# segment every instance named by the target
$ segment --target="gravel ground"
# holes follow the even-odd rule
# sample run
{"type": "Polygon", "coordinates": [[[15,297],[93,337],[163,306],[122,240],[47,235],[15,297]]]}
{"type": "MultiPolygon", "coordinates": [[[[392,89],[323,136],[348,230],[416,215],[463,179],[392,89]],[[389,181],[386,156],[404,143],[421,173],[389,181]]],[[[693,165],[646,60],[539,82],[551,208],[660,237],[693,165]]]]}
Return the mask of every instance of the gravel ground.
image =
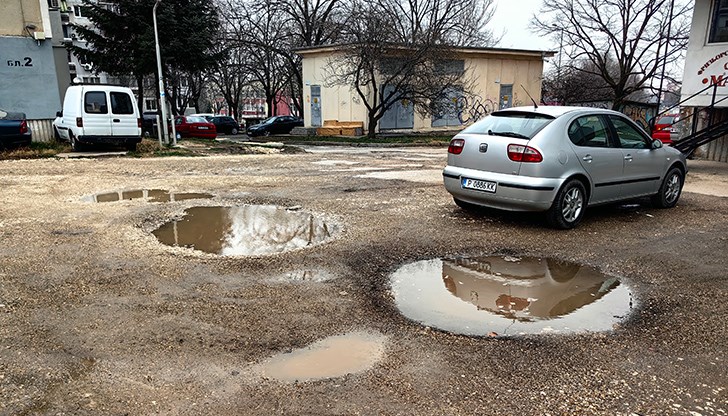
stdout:
{"type": "Polygon", "coordinates": [[[112,158],[0,161],[0,415],[289,415],[725,415],[728,410],[726,362],[728,347],[726,258],[728,253],[728,165],[691,161],[686,188],[676,209],[660,210],[644,204],[590,208],[581,226],[568,232],[546,228],[540,216],[491,212],[471,214],[457,208],[440,183],[439,172],[445,161],[444,148],[391,149],[311,148],[308,152],[151,159],[112,158]],[[635,311],[610,333],[489,338],[470,337],[433,330],[403,318],[397,311],[389,289],[388,276],[402,264],[462,253],[552,257],[586,264],[626,280],[635,292],[635,311]],[[298,206],[339,227],[330,241],[306,249],[254,257],[224,257],[161,245],[150,231],[192,206],[230,206],[245,204],[298,206]],[[281,382],[253,371],[272,356],[306,347],[327,337],[362,332],[384,339],[383,355],[366,371],[316,381],[281,382]],[[157,203],[135,200],[110,203],[89,203],[83,198],[99,192],[153,188],[181,192],[210,192],[215,199],[157,203]],[[307,273],[326,277],[303,282],[288,277],[307,273]]]}

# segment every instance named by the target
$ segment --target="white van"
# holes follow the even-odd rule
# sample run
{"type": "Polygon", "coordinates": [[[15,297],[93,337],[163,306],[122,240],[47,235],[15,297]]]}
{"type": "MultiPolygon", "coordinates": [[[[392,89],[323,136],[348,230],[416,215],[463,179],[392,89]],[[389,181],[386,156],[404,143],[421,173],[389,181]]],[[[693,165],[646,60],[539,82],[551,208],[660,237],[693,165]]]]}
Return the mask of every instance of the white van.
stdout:
{"type": "Polygon", "coordinates": [[[54,123],[56,137],[70,142],[74,150],[79,150],[88,145],[102,144],[119,146],[123,146],[132,151],[141,140],[141,117],[131,88],[105,85],[91,84],[93,85],[72,85],[67,88],[63,105],[63,111],[58,113],[54,123]]]}

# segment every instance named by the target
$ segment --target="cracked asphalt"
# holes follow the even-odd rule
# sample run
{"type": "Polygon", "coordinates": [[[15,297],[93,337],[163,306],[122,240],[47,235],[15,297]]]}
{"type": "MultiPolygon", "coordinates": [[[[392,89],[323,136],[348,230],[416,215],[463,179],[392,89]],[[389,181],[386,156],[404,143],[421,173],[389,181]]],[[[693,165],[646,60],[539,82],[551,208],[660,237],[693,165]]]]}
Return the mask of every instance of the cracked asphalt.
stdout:
{"type": "Polygon", "coordinates": [[[442,186],[440,174],[446,155],[445,148],[374,148],[318,147],[296,152],[201,157],[62,159],[0,161],[0,415],[725,415],[727,410],[728,295],[728,165],[690,160],[686,187],[677,207],[665,211],[651,207],[649,202],[589,209],[581,226],[571,231],[549,230],[539,215],[494,212],[466,213],[456,206],[442,186]],[[405,263],[447,256],[492,254],[557,258],[585,264],[628,281],[636,299],[632,314],[610,332],[563,335],[552,334],[493,338],[460,336],[425,327],[400,316],[389,289],[389,275],[405,263]],[[246,204],[294,206],[338,226],[329,242],[275,255],[224,257],[161,244],[150,232],[192,206],[232,206],[246,204]],[[371,368],[343,376],[313,381],[283,382],[251,371],[271,357],[309,346],[325,338],[360,331],[379,335],[384,341],[383,354],[371,368]],[[208,192],[213,199],[155,203],[139,200],[92,204],[84,198],[97,193],[138,189],[164,189],[176,192],[208,192]],[[312,275],[326,278],[306,280],[290,277],[312,275]]]}

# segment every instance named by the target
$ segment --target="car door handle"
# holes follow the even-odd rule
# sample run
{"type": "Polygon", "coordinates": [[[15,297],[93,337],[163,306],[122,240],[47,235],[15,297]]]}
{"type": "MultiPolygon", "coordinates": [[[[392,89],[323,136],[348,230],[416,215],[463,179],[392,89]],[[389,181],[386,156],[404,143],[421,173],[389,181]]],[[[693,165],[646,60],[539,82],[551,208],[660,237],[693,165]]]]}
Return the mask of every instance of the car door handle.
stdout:
{"type": "Polygon", "coordinates": [[[591,155],[586,155],[583,157],[583,161],[588,162],[586,163],[591,163],[593,159],[591,155]]]}
{"type": "Polygon", "coordinates": [[[113,122],[118,123],[120,122],[120,119],[113,119],[113,122]]]}
{"type": "Polygon", "coordinates": [[[628,154],[624,156],[624,160],[627,161],[632,161],[633,159],[634,158],[630,155],[632,154],[628,154]]]}

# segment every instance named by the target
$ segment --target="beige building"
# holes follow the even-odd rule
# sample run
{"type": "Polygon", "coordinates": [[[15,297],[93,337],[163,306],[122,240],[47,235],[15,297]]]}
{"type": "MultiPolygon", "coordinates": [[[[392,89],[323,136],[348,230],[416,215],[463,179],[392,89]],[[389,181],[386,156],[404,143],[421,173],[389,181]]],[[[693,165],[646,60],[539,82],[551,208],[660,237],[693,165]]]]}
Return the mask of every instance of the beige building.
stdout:
{"type": "MultiPolygon", "coordinates": [[[[531,101],[526,92],[531,95],[536,102],[540,102],[544,59],[553,56],[555,52],[488,48],[460,48],[456,55],[465,72],[463,76],[472,81],[472,91],[464,94],[451,95],[448,99],[457,103],[455,110],[446,114],[422,117],[407,100],[402,100],[387,111],[377,127],[377,131],[415,131],[420,132],[458,129],[498,109],[521,105],[530,105],[531,101]]],[[[317,127],[329,120],[364,122],[364,131],[368,130],[367,110],[357,93],[347,85],[336,85],[331,82],[331,66],[342,53],[341,46],[326,46],[299,50],[298,54],[302,57],[305,113],[304,120],[305,127],[317,127]]]]}

